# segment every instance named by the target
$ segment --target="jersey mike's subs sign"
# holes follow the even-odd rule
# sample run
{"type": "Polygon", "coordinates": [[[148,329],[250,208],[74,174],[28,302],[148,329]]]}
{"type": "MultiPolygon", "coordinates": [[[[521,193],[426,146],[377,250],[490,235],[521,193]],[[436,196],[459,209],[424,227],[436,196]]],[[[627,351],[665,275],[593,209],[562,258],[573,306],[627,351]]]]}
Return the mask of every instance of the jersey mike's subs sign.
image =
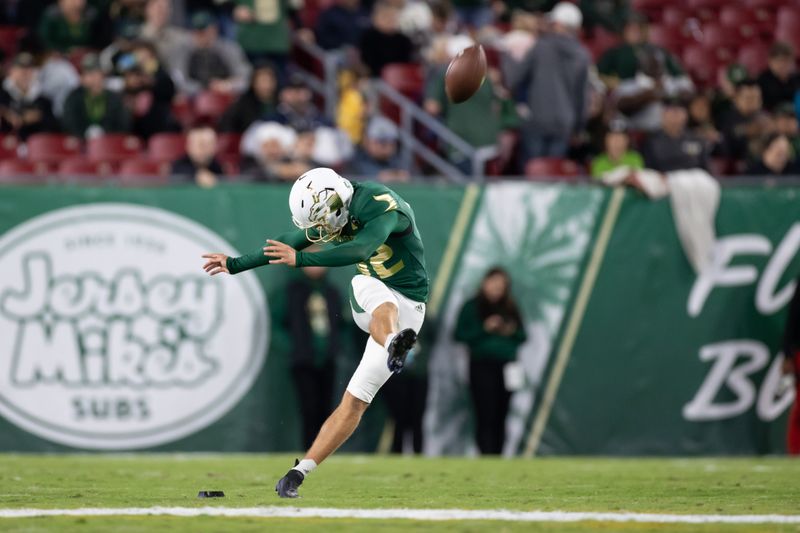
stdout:
{"type": "Polygon", "coordinates": [[[173,441],[202,429],[230,410],[249,389],[262,364],[268,340],[267,310],[262,290],[252,274],[239,275],[226,284],[203,275],[198,257],[208,248],[234,252],[229,244],[202,225],[161,209],[130,204],[104,203],[58,209],[22,222],[0,238],[0,415],[24,430],[55,443],[87,449],[130,449],[151,447],[173,441]]]}

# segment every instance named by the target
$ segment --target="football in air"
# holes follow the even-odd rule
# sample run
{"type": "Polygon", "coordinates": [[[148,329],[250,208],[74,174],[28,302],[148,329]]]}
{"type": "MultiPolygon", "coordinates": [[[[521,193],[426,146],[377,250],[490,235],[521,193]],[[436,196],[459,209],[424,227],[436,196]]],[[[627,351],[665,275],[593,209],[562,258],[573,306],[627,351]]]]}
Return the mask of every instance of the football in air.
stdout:
{"type": "Polygon", "coordinates": [[[451,60],[445,75],[445,88],[448,98],[454,103],[461,103],[467,100],[478,91],[484,81],[487,71],[487,62],[484,50],[481,45],[473,45],[463,50],[451,60]]]}

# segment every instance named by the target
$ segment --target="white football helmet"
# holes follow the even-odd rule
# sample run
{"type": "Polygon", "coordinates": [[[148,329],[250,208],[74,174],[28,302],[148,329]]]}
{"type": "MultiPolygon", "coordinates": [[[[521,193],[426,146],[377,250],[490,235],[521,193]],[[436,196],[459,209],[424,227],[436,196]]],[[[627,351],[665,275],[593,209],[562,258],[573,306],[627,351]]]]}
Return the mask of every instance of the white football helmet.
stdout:
{"type": "Polygon", "coordinates": [[[353,185],[330,168],[321,167],[310,170],[297,179],[292,188],[289,197],[289,204],[294,224],[299,228],[305,230],[309,242],[328,242],[337,238],[348,221],[349,215],[349,207],[353,192],[353,185]],[[309,231],[316,230],[316,235],[309,231]]]}

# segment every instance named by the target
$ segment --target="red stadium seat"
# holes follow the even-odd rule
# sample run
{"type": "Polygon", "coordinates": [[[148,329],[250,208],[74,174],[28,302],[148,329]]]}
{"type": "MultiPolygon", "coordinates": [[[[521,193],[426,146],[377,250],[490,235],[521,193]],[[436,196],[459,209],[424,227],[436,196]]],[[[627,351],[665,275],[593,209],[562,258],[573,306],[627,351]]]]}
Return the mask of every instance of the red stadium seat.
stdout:
{"type": "Polygon", "coordinates": [[[718,10],[723,6],[729,3],[729,0],[687,0],[686,5],[696,17],[704,21],[709,21],[716,20],[718,16],[718,10]]]}
{"type": "Polygon", "coordinates": [[[770,9],[775,10],[782,6],[786,4],[786,0],[742,0],[744,4],[751,8],[755,8],[770,9]]]}
{"type": "Polygon", "coordinates": [[[723,60],[729,60],[733,57],[731,50],[739,46],[740,39],[736,32],[730,28],[716,24],[707,24],[702,27],[701,42],[706,49],[716,51],[718,57],[723,60]]]}
{"type": "Polygon", "coordinates": [[[185,128],[194,123],[195,119],[194,110],[190,101],[185,95],[178,95],[172,100],[171,110],[172,114],[181,125],[185,128]]]}
{"type": "Polygon", "coordinates": [[[234,99],[233,95],[210,91],[206,91],[197,95],[194,104],[194,112],[197,119],[201,119],[215,121],[219,119],[232,103],[234,99]]]}
{"type": "Polygon", "coordinates": [[[13,57],[17,52],[19,48],[19,42],[26,32],[25,28],[14,26],[0,26],[0,48],[7,58],[13,57]]]}
{"type": "Polygon", "coordinates": [[[424,84],[424,73],[421,65],[414,63],[392,63],[385,66],[381,73],[382,80],[399,92],[410,99],[416,102],[421,101],[424,84]]]}
{"type": "Polygon", "coordinates": [[[169,175],[171,168],[171,164],[167,161],[158,161],[150,159],[139,158],[137,159],[130,159],[121,163],[118,174],[122,176],[139,176],[162,175],[169,175]]]}
{"type": "Polygon", "coordinates": [[[525,175],[529,178],[569,178],[573,180],[578,177],[584,175],[583,169],[576,163],[568,159],[552,158],[536,158],[528,161],[525,167],[525,175]]]}
{"type": "Polygon", "coordinates": [[[218,154],[221,156],[234,155],[238,157],[240,154],[240,146],[242,135],[238,133],[220,133],[218,136],[218,154]]]}
{"type": "Polygon", "coordinates": [[[702,88],[713,87],[716,83],[716,78],[720,64],[722,63],[715,50],[710,50],[700,45],[692,45],[685,48],[682,55],[683,64],[694,81],[702,88]]]}
{"type": "Polygon", "coordinates": [[[33,134],[27,139],[27,158],[32,161],[45,163],[49,165],[56,165],[65,158],[74,157],[80,154],[82,145],[79,139],[61,134],[47,133],[33,134]]]}
{"type": "Polygon", "coordinates": [[[160,133],[152,136],[148,141],[147,154],[150,159],[157,162],[164,161],[173,161],[182,157],[185,153],[186,136],[178,133],[160,133]]]}
{"type": "Polygon", "coordinates": [[[779,27],[785,27],[796,31],[800,31],[800,6],[787,6],[789,5],[781,7],[778,11],[776,20],[779,27]]]}
{"type": "Polygon", "coordinates": [[[119,162],[129,158],[133,158],[138,157],[142,149],[142,143],[137,137],[125,134],[107,134],[87,140],[87,156],[89,160],[96,162],[119,162]]]}
{"type": "Polygon", "coordinates": [[[18,175],[34,175],[39,173],[36,165],[30,161],[18,159],[5,159],[0,162],[0,177],[12,177],[18,175]]]}
{"type": "Polygon", "coordinates": [[[669,4],[664,6],[661,18],[660,25],[677,28],[681,28],[685,25],[686,21],[689,16],[683,7],[678,5],[669,4]]]}
{"type": "Polygon", "coordinates": [[[60,177],[99,177],[110,176],[113,171],[113,167],[109,162],[101,161],[97,161],[82,157],[74,157],[62,161],[58,169],[58,173],[60,177]]]}
{"type": "Polygon", "coordinates": [[[0,134],[0,160],[11,159],[17,158],[18,140],[14,135],[0,134]]]}
{"type": "Polygon", "coordinates": [[[680,55],[680,52],[685,44],[686,40],[682,28],[674,26],[656,25],[651,25],[648,30],[648,34],[650,42],[666,49],[676,55],[680,55]]]}
{"type": "Polygon", "coordinates": [[[774,36],[776,41],[784,42],[790,44],[796,51],[800,49],[800,31],[784,26],[779,26],[775,32],[774,36]]]}
{"type": "Polygon", "coordinates": [[[756,77],[767,68],[769,52],[767,46],[758,42],[753,42],[745,45],[739,49],[736,61],[744,66],[752,77],[756,77]]]}
{"type": "Polygon", "coordinates": [[[754,12],[736,5],[723,6],[719,13],[718,21],[721,26],[728,28],[741,38],[748,42],[756,38],[759,33],[759,25],[754,12]]]}
{"type": "Polygon", "coordinates": [[[619,36],[615,34],[598,27],[595,30],[592,39],[586,41],[585,45],[589,50],[594,60],[597,61],[605,52],[621,43],[621,40],[619,36]]]}

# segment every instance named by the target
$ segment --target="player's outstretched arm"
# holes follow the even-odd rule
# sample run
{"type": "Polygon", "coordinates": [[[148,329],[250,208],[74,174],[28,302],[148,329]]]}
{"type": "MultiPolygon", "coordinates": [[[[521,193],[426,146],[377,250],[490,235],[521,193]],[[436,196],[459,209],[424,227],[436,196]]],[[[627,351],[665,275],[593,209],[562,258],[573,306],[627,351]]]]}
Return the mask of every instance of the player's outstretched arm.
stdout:
{"type": "MultiPolygon", "coordinates": [[[[269,264],[269,258],[265,257],[262,247],[249,253],[238,257],[230,257],[224,254],[218,253],[209,253],[201,256],[207,260],[203,267],[206,272],[213,276],[220,273],[234,274],[269,264]]],[[[293,248],[302,249],[308,247],[311,243],[307,240],[305,232],[300,230],[296,230],[277,237],[277,239],[291,244],[293,248]]]]}

